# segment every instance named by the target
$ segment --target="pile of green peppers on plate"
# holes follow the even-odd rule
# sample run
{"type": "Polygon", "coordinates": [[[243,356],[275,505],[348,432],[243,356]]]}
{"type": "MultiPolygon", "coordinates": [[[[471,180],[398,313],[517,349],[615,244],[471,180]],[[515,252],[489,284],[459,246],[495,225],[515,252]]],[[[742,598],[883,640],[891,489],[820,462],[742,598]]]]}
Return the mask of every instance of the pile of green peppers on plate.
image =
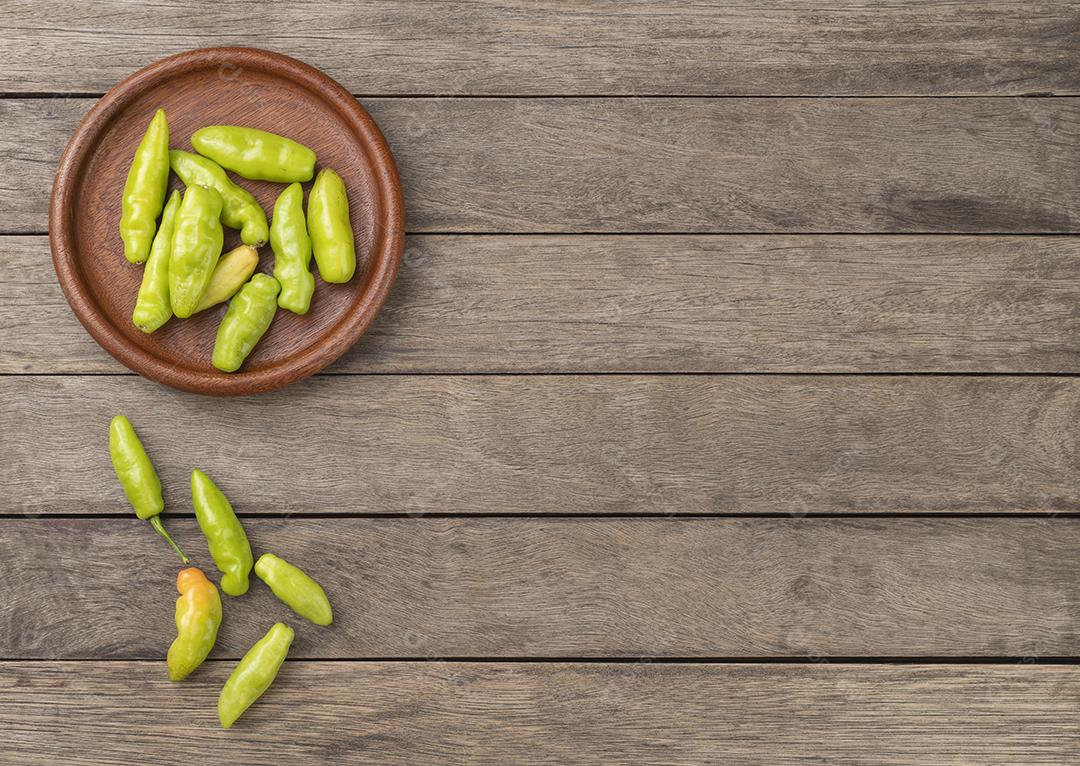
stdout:
{"type": "MultiPolygon", "coordinates": [[[[206,539],[209,555],[221,574],[220,587],[228,596],[239,597],[249,590],[251,571],[265,583],[277,598],[299,616],[319,626],[330,626],[333,621],[333,610],[324,589],[302,569],[272,553],[263,553],[256,562],[247,535],[228,498],[205,473],[195,468],[191,475],[191,495],[196,519],[206,539]]],[[[177,636],[166,652],[169,680],[182,681],[202,664],[214,647],[223,616],[222,600],[215,585],[198,566],[181,569],[176,581],[175,621],[177,636]]],[[[139,520],[148,520],[187,564],[189,560],[164,529],[159,516],[164,509],[160,479],[132,425],[124,415],[115,416],[109,426],[109,451],[118,479],[139,520]]],[[[222,688],[217,706],[221,727],[229,729],[274,681],[294,639],[294,629],[279,621],[247,651],[222,688]]]]}
{"type": "Polygon", "coordinates": [[[197,153],[169,148],[169,128],[165,112],[157,109],[135,153],[124,188],[120,226],[125,256],[132,264],[146,263],[132,316],[134,325],[147,334],[158,330],[173,317],[183,319],[230,300],[220,324],[210,362],[218,369],[229,373],[239,370],[270,326],[278,307],[302,316],[309,311],[315,289],[312,258],[324,283],[346,283],[356,272],[356,253],[347,192],[343,179],[329,167],[316,170],[316,152],[292,139],[250,127],[212,125],[196,131],[189,140],[197,153]],[[230,178],[229,171],[245,179],[289,184],[276,199],[270,221],[255,196],[230,178]],[[259,248],[269,243],[274,256],[272,275],[256,273],[259,248]],[[238,230],[242,246],[223,255],[224,227],[238,230]],[[167,193],[170,171],[183,182],[187,191],[167,193]],[[305,216],[303,183],[313,180],[305,216]]]}

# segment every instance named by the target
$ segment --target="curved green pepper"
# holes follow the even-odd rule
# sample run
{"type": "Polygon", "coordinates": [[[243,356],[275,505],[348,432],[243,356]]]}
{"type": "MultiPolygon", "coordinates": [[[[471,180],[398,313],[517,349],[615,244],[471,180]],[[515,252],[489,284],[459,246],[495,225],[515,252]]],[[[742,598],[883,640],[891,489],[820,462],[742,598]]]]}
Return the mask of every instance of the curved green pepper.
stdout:
{"type": "Polygon", "coordinates": [[[225,372],[234,372],[241,366],[270,325],[276,312],[279,286],[276,280],[268,275],[260,273],[255,275],[232,299],[219,327],[212,356],[212,363],[216,368],[225,372]]]}
{"type": "Polygon", "coordinates": [[[306,314],[309,309],[314,287],[314,278],[309,267],[312,251],[303,210],[303,189],[299,183],[293,183],[280,193],[275,203],[270,231],[270,243],[275,256],[274,275],[282,289],[277,299],[279,306],[300,315],[306,314]]]}
{"type": "Polygon", "coordinates": [[[220,693],[218,704],[219,719],[223,728],[230,728],[235,722],[271,685],[286,657],[295,635],[293,629],[282,623],[275,623],[265,635],[250,648],[233,671],[220,693]]]}
{"type": "Polygon", "coordinates": [[[316,154],[309,148],[297,142],[279,135],[252,128],[233,126],[209,126],[196,131],[190,139],[196,151],[218,163],[222,167],[248,179],[287,183],[308,181],[313,177],[316,154]]]}
{"type": "Polygon", "coordinates": [[[332,608],[323,588],[313,579],[299,568],[272,554],[267,553],[262,555],[255,564],[254,571],[261,580],[266,583],[277,597],[302,617],[318,625],[327,626],[333,622],[332,608]]]}
{"type": "Polygon", "coordinates": [[[227,498],[205,473],[196,469],[191,475],[191,490],[194,509],[199,525],[207,539],[210,553],[218,569],[222,572],[221,589],[230,596],[239,596],[247,592],[249,585],[248,577],[252,568],[253,558],[249,542],[243,527],[227,498]]]}
{"type": "Polygon", "coordinates": [[[223,204],[221,216],[222,223],[230,228],[240,230],[242,241],[249,246],[260,247],[267,242],[268,234],[268,223],[265,213],[253,195],[232,181],[221,167],[208,158],[180,150],[170,150],[169,157],[171,168],[186,186],[200,185],[215,189],[222,196],[223,204]]]}
{"type": "Polygon", "coordinates": [[[171,546],[186,564],[188,559],[166,531],[159,515],[164,509],[160,480],[141,442],[138,438],[129,420],[124,415],[117,415],[111,421],[109,431],[109,450],[114,469],[125,493],[140,520],[150,520],[151,525],[171,546]]]}
{"type": "Polygon", "coordinates": [[[142,280],[133,314],[133,323],[145,333],[152,333],[166,323],[173,316],[169,295],[168,270],[175,219],[175,215],[180,203],[180,192],[174,190],[166,205],[145,266],[142,280]]]}
{"type": "Polygon", "coordinates": [[[164,205],[168,185],[169,165],[168,153],[169,141],[168,124],[164,110],[157,109],[135,153],[126,181],[123,194],[119,229],[126,259],[132,263],[142,263],[148,256],[156,229],[156,221],[164,205]]]}
{"type": "Polygon", "coordinates": [[[322,279],[330,283],[343,283],[352,279],[356,264],[354,238],[350,222],[349,207],[345,186],[340,176],[328,167],[319,172],[309,194],[308,207],[308,228],[314,256],[322,279]]]}
{"type": "Polygon", "coordinates": [[[203,311],[229,299],[248,281],[258,265],[259,257],[256,249],[248,245],[241,245],[221,256],[195,313],[203,311]]]}
{"type": "Polygon", "coordinates": [[[176,600],[175,621],[178,635],[171,645],[166,655],[170,681],[179,681],[186,677],[204,661],[214,646],[222,618],[222,606],[217,590],[200,569],[192,567],[181,571],[177,578],[177,590],[182,595],[176,600]]]}
{"type": "Polygon", "coordinates": [[[220,220],[223,203],[220,195],[215,189],[197,185],[187,188],[176,217],[169,268],[169,283],[171,306],[176,317],[187,318],[193,314],[205,291],[220,256],[223,243],[223,233],[220,220]]]}

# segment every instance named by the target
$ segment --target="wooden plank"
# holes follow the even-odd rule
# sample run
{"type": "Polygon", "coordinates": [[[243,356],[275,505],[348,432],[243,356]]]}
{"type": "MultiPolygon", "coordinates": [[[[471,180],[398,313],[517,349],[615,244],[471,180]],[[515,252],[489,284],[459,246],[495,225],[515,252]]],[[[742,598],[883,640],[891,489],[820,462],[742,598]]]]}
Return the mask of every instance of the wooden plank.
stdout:
{"type": "Polygon", "coordinates": [[[128,513],[105,450],[108,420],[119,411],[130,416],[159,467],[171,512],[188,513],[188,476],[198,466],[220,480],[242,513],[277,513],[774,514],[915,512],[988,513],[1080,511],[1076,488],[1080,480],[1080,378],[1001,377],[631,376],[342,376],[317,378],[271,395],[209,402],[133,377],[8,376],[0,379],[0,429],[4,458],[0,471],[0,514],[128,513]]]}
{"type": "Polygon", "coordinates": [[[258,22],[258,45],[302,58],[357,92],[372,94],[560,94],[831,95],[1080,92],[1076,3],[1051,1],[942,3],[925,0],[888,4],[859,0],[839,0],[826,6],[807,0],[771,5],[744,0],[719,4],[590,2],[575,3],[497,2],[323,2],[315,15],[303,4],[278,3],[273,14],[262,14],[252,3],[217,5],[162,2],[119,9],[112,1],[7,2],[0,26],[6,56],[0,89],[9,92],[102,92],[133,71],[166,54],[197,47],[252,44],[247,25],[258,22]]]}
{"type": "Polygon", "coordinates": [[[1015,764],[1055,766],[1080,759],[1080,736],[1075,721],[1080,709],[1080,681],[1074,668],[1055,666],[927,666],[664,664],[583,664],[343,663],[286,662],[273,686],[229,732],[218,728],[215,700],[231,666],[212,662],[181,684],[169,684],[159,664],[125,663],[0,663],[0,762],[28,766],[57,764],[119,766],[161,758],[170,762],[202,763],[210,751],[218,763],[365,764],[469,763],[476,764],[727,764],[925,766],[948,764],[1015,764]]]}
{"type": "MultiPolygon", "coordinates": [[[[300,621],[257,580],[242,599],[225,598],[225,617],[214,657],[237,658],[277,619],[296,624],[300,632],[294,656],[306,658],[513,657],[794,657],[1074,657],[1080,649],[1080,586],[1073,566],[1080,552],[1080,522],[1072,519],[862,519],[248,519],[244,523],[256,552],[273,551],[305,568],[324,585],[334,605],[335,624],[327,630],[300,621]]],[[[178,560],[146,523],[131,519],[7,519],[0,523],[0,557],[6,568],[0,587],[0,659],[159,659],[174,636],[173,608],[178,560]]],[[[194,520],[169,519],[169,528],[197,566],[218,577],[194,520]]]]}
{"type": "MultiPolygon", "coordinates": [[[[944,232],[1075,233],[1080,215],[1080,103],[1074,99],[470,99],[458,99],[364,99],[394,148],[404,182],[408,224],[412,232],[944,232]]],[[[1,207],[6,212],[3,233],[45,232],[48,196],[56,163],[79,117],[93,102],[88,99],[0,100],[0,123],[10,127],[0,139],[1,207]]]]}
{"type": "MultiPolygon", "coordinates": [[[[540,235],[532,237],[411,235],[407,240],[405,263],[388,305],[369,335],[329,371],[333,373],[584,372],[1079,372],[1080,240],[1060,237],[983,237],[860,235],[580,236],[540,235]]],[[[127,370],[96,345],[70,312],[54,276],[45,236],[0,236],[0,270],[11,277],[0,284],[0,373],[115,373],[127,370]]]]}

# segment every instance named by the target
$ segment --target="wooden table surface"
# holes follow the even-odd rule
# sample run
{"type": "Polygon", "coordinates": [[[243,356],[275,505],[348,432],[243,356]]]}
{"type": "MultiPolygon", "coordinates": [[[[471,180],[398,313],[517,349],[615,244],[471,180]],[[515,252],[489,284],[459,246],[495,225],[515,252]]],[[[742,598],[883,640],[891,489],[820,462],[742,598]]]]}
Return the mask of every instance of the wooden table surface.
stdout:
{"type": "Polygon", "coordinates": [[[1080,762],[1080,81],[1080,4],[1073,2],[533,2],[289,3],[0,0],[0,493],[0,764],[32,764],[1075,764],[1080,762]],[[47,201],[59,155],[80,117],[118,79],[170,52],[215,45],[258,45],[305,59],[354,91],[388,136],[404,179],[409,231],[402,274],[376,327],[326,373],[286,390],[250,399],[208,399],[172,391],[131,375],[91,341],[66,306],[48,258],[47,201]],[[218,645],[205,667],[183,684],[168,683],[162,655],[171,640],[176,560],[124,503],[107,459],[106,424],[120,410],[135,422],[163,475],[169,527],[207,571],[214,572],[190,509],[186,476],[196,465],[220,480],[256,546],[302,562],[330,591],[337,620],[330,630],[300,624],[295,649],[272,690],[229,732],[217,728],[215,696],[239,656],[284,610],[260,583],[227,607],[218,645]]]}

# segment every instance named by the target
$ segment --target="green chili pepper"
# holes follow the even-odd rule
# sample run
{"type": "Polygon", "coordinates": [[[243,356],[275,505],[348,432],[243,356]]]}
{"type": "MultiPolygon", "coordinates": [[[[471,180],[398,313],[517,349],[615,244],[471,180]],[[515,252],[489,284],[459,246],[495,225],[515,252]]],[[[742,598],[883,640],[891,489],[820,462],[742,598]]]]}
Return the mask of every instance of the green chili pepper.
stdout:
{"type": "Polygon", "coordinates": [[[168,150],[169,142],[168,124],[164,110],[158,109],[150,123],[136,151],[125,183],[121,210],[120,233],[124,246],[125,258],[132,263],[142,263],[148,256],[154,237],[158,215],[162,212],[167,190],[169,170],[168,150]]]}
{"type": "Polygon", "coordinates": [[[217,590],[200,569],[192,567],[181,571],[177,578],[177,589],[181,595],[176,601],[175,620],[178,635],[166,654],[170,681],[179,681],[186,677],[204,661],[214,646],[222,618],[222,606],[217,590]]]}
{"type": "Polygon", "coordinates": [[[180,191],[173,191],[166,205],[145,266],[142,280],[133,314],[133,323],[145,333],[152,333],[166,323],[173,316],[169,295],[168,270],[175,216],[180,203],[180,191]]]}
{"type": "Polygon", "coordinates": [[[223,202],[221,220],[224,225],[241,231],[241,240],[248,245],[259,247],[266,243],[268,236],[268,223],[265,213],[253,195],[232,181],[221,167],[208,158],[180,150],[173,150],[168,153],[172,169],[186,186],[200,185],[215,189],[221,195],[223,202]]]}
{"type": "Polygon", "coordinates": [[[349,281],[354,274],[356,263],[353,231],[350,224],[349,205],[344,184],[340,176],[328,167],[319,172],[309,194],[308,207],[308,230],[311,240],[313,253],[322,279],[330,283],[343,283],[349,281]]]}
{"type": "Polygon", "coordinates": [[[278,196],[274,208],[270,236],[270,243],[275,256],[274,275],[282,288],[277,300],[279,306],[300,315],[306,314],[309,309],[314,287],[314,278],[309,268],[312,252],[303,209],[303,189],[299,183],[293,183],[278,196]]]}
{"type": "Polygon", "coordinates": [[[249,245],[242,245],[221,256],[195,313],[203,311],[229,299],[245,284],[254,272],[258,264],[259,258],[257,251],[249,245]]]}
{"type": "Polygon", "coordinates": [[[185,564],[188,559],[166,531],[159,515],[164,509],[160,480],[141,442],[138,438],[129,420],[124,415],[117,415],[111,420],[109,432],[109,450],[114,469],[126,495],[140,520],[149,520],[154,529],[162,536],[177,553],[185,564]]]}
{"type": "Polygon", "coordinates": [[[254,571],[261,580],[266,583],[277,597],[302,617],[318,625],[327,626],[333,622],[332,608],[323,588],[313,579],[299,568],[272,554],[267,553],[262,555],[255,564],[254,571]]]}
{"type": "Polygon", "coordinates": [[[245,531],[227,498],[205,473],[196,469],[191,475],[191,490],[194,509],[199,525],[207,539],[210,553],[218,569],[222,572],[221,589],[230,596],[239,596],[247,592],[249,585],[248,577],[252,568],[253,556],[245,531]]]}
{"type": "Polygon", "coordinates": [[[220,194],[211,188],[197,185],[189,187],[184,194],[176,218],[169,269],[170,298],[173,311],[177,317],[186,318],[194,313],[207,287],[221,253],[223,238],[220,217],[223,203],[220,194]]]}
{"type": "Polygon", "coordinates": [[[196,151],[218,163],[222,167],[248,179],[287,183],[308,181],[313,177],[316,154],[309,148],[297,142],[279,135],[252,128],[232,126],[209,126],[196,131],[190,139],[196,151]]]}
{"type": "Polygon", "coordinates": [[[280,289],[277,281],[268,275],[260,273],[255,275],[237,294],[230,303],[218,330],[211,362],[216,368],[225,372],[234,372],[241,366],[270,325],[277,309],[276,297],[280,289]]]}
{"type": "Polygon", "coordinates": [[[220,693],[218,704],[219,719],[223,728],[230,728],[235,722],[271,685],[285,659],[294,638],[294,630],[283,623],[275,623],[265,635],[250,648],[233,671],[220,693]]]}

